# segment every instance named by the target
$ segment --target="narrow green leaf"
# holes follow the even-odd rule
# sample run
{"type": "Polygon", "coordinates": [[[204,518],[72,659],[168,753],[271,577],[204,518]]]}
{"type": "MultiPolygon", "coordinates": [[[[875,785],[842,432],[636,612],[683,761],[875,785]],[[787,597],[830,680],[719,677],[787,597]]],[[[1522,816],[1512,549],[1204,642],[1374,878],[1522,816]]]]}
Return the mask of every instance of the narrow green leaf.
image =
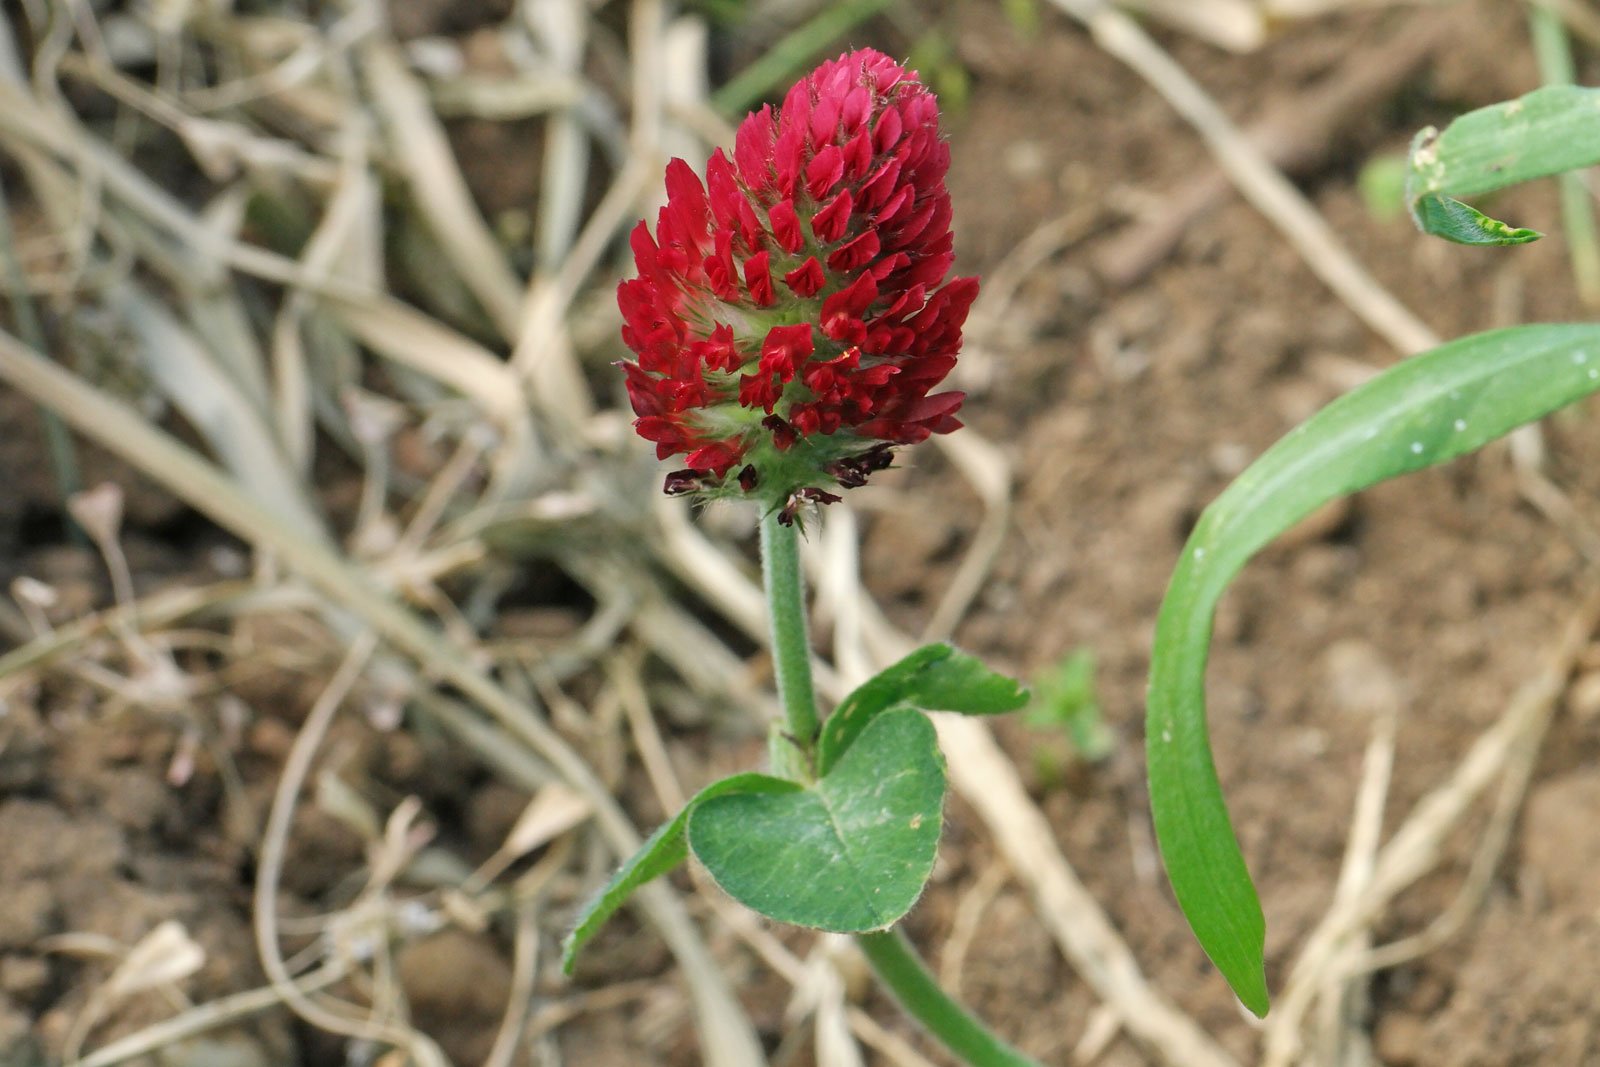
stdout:
{"type": "Polygon", "coordinates": [[[949,711],[975,715],[997,714],[1019,709],[1027,703],[1031,695],[1023,684],[989,669],[981,661],[942,642],[924,646],[874,676],[851,692],[825,721],[818,745],[818,773],[823,776],[853,743],[873,717],[894,706],[908,706],[930,711],[949,711]]]}
{"type": "Polygon", "coordinates": [[[739,794],[716,797],[697,805],[688,819],[688,844],[722,890],[752,909],[776,921],[840,932],[859,932],[887,928],[909,911],[920,895],[933,866],[941,827],[946,774],[933,725],[922,712],[902,707],[876,715],[831,772],[803,791],[774,795],[739,794]]]}
{"type": "Polygon", "coordinates": [[[565,973],[572,973],[578,952],[637,889],[654,879],[669,872],[685,860],[688,853],[685,832],[689,817],[697,806],[718,797],[740,794],[778,794],[795,792],[802,788],[798,783],[757,773],[744,773],[720,780],[707,786],[694,796],[674,818],[657,829],[631,858],[624,863],[585,908],[576,925],[564,942],[562,963],[565,973]]]}
{"type": "Polygon", "coordinates": [[[1464,338],[1399,364],[1332,404],[1287,435],[1243,473],[1202,515],[1176,567],[1158,618],[1151,668],[1146,737],[1152,809],[1160,848],[1178,900],[1200,943],[1247,1007],[1259,1015],[1269,1007],[1263,967],[1264,924],[1259,902],[1231,828],[1211,754],[1206,724],[1204,683],[1214,610],[1228,584],[1253,554],[1319,505],[1376,483],[1465,454],[1519,426],[1600,389],[1600,324],[1522,326],[1464,338]]]}
{"type": "Polygon", "coordinates": [[[1455,203],[1455,198],[1468,197],[1600,163],[1600,89],[1551,84],[1513,100],[1472,111],[1455,119],[1442,133],[1430,126],[1413,139],[1406,195],[1418,227],[1427,233],[1468,244],[1522,243],[1537,238],[1537,232],[1513,228],[1455,203]],[[1514,240],[1484,240],[1496,235],[1517,234],[1514,240]]]}

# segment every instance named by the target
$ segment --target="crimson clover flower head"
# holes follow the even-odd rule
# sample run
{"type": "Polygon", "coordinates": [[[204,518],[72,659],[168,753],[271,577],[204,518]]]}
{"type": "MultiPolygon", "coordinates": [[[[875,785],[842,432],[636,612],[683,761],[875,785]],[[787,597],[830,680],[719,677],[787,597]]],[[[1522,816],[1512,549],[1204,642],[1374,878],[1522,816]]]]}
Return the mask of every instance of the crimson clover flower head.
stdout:
{"type": "Polygon", "coordinates": [[[865,48],[823,64],[792,88],[778,111],[766,105],[740,124],[732,160],[719,148],[706,164],[704,183],[681,158],[667,164],[667,200],[652,235],[642,220],[630,236],[638,275],[618,286],[624,341],[637,358],[622,364],[639,435],[655,444],[659,460],[683,454],[685,467],[666,476],[665,492],[755,496],[791,522],[799,506],[838,500],[831,490],[858,486],[891,463],[891,449],[959,428],[960,391],[932,392],[955,365],[964,320],[978,290],[977,278],[946,279],[953,261],[947,143],[940,137],[936,99],[914,74],[881,53],[865,48]]]}

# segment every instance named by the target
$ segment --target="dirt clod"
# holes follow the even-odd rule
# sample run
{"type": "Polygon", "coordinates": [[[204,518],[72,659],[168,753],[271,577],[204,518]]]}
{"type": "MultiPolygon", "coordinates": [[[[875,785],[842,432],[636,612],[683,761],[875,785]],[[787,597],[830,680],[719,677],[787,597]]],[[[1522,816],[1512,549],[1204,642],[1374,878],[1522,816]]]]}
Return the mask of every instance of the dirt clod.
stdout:
{"type": "Polygon", "coordinates": [[[1594,817],[1600,809],[1600,773],[1587,768],[1538,785],[1528,797],[1524,825],[1524,864],[1552,906],[1600,916],[1600,838],[1594,817]]]}
{"type": "Polygon", "coordinates": [[[500,1017],[504,1011],[511,981],[510,968],[487,938],[457,930],[447,930],[404,947],[397,956],[398,975],[418,1024],[435,1037],[456,1063],[481,1062],[491,1046],[500,1017]]]}

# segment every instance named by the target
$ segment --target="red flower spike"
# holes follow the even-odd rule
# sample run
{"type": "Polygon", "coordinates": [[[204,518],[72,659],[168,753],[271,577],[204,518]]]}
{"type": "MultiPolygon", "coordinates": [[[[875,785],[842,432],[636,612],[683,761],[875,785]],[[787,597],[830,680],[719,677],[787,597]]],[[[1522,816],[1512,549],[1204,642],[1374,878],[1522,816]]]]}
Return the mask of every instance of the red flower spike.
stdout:
{"type": "Polygon", "coordinates": [[[707,162],[704,182],[680,159],[666,167],[667,202],[652,232],[642,222],[629,238],[639,276],[618,286],[623,341],[636,357],[623,365],[636,429],[664,458],[681,454],[687,467],[666,477],[665,492],[756,496],[792,522],[800,508],[838,500],[830,489],[853,488],[892,464],[892,448],[958,429],[962,393],[934,392],[955,364],[964,321],[978,289],[976,279],[946,280],[953,260],[950,199],[944,184],[950,150],[939,134],[936,100],[918,78],[881,53],[864,49],[823,64],[790,90],[780,108],[763,107],[740,124],[731,157],[719,150],[707,162]]]}

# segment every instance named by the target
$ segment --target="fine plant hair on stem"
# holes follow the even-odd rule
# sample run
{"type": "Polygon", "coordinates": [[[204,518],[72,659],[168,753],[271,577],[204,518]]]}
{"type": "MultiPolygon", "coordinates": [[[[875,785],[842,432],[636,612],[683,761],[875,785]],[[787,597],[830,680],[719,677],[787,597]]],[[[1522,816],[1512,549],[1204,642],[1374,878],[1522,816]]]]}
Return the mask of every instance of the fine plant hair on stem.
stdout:
{"type": "Polygon", "coordinates": [[[799,559],[798,535],[794,527],[781,525],[775,513],[762,518],[761,543],[764,583],[771,598],[771,639],[778,687],[793,740],[808,752],[817,732],[817,711],[810,666],[811,653],[805,610],[804,584],[799,559]]]}

